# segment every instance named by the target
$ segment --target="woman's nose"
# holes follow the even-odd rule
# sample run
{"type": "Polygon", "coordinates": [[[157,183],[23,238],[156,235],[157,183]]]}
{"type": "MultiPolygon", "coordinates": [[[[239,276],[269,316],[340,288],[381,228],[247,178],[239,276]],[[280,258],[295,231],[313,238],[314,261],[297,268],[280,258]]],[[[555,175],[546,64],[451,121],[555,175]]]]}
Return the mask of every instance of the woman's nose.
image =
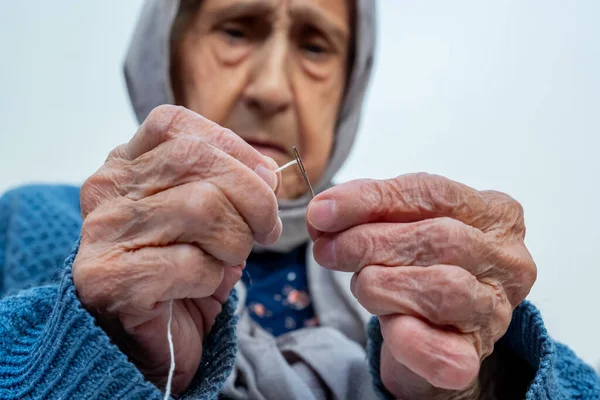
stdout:
{"type": "Polygon", "coordinates": [[[255,110],[260,113],[265,117],[286,111],[292,103],[293,99],[292,89],[290,79],[290,70],[288,52],[288,45],[285,38],[281,38],[273,37],[254,56],[251,74],[245,93],[245,100],[250,108],[255,110]]]}

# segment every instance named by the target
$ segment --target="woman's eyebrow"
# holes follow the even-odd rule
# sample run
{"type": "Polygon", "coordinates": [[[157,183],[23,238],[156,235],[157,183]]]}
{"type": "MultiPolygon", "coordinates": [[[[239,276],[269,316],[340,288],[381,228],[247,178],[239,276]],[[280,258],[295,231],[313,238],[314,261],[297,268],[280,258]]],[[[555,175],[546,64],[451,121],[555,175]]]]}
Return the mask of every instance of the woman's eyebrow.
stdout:
{"type": "Polygon", "coordinates": [[[243,16],[271,15],[275,10],[272,1],[264,0],[241,0],[243,1],[238,1],[228,4],[225,2],[221,2],[216,6],[206,10],[209,13],[215,18],[220,20],[233,18],[243,16]]]}
{"type": "Polygon", "coordinates": [[[298,20],[302,22],[309,22],[321,29],[331,36],[333,40],[343,47],[348,40],[349,36],[348,28],[343,25],[342,23],[318,8],[306,3],[296,3],[290,7],[289,14],[293,20],[298,20]]]}

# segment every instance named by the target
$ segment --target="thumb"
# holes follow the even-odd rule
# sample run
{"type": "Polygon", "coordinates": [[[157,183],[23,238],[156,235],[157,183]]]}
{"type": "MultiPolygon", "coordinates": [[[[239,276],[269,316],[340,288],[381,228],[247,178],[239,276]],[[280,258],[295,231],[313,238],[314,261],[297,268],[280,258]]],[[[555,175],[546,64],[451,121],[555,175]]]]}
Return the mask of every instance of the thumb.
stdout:
{"type": "Polygon", "coordinates": [[[480,361],[473,344],[460,333],[434,326],[414,316],[396,314],[379,317],[385,346],[382,350],[382,363],[383,356],[387,357],[386,373],[388,379],[393,377],[393,383],[405,386],[410,383],[414,390],[427,390],[432,387],[455,390],[465,389],[470,386],[478,375],[480,366],[480,361]]]}
{"type": "Polygon", "coordinates": [[[242,265],[231,267],[227,267],[225,270],[222,282],[213,295],[221,304],[224,304],[229,296],[230,292],[240,279],[242,275],[243,271],[245,267],[245,263],[242,265]]]}

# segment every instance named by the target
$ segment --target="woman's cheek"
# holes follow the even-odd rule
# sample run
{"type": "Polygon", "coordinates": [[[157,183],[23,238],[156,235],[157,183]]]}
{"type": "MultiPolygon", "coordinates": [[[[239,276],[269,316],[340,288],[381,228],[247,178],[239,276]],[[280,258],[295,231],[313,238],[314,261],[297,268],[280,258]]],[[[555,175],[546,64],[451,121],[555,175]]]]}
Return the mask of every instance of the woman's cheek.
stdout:
{"type": "Polygon", "coordinates": [[[247,62],[243,61],[232,65],[225,65],[222,60],[209,47],[207,51],[196,53],[193,64],[195,68],[192,79],[184,84],[189,85],[188,96],[189,103],[185,106],[192,110],[221,125],[225,124],[231,110],[243,89],[247,74],[247,62]]]}
{"type": "Polygon", "coordinates": [[[303,66],[296,64],[294,71],[294,86],[296,98],[296,104],[302,137],[301,144],[304,149],[305,166],[310,177],[315,182],[319,180],[326,167],[332,147],[335,127],[340,99],[339,89],[334,86],[335,77],[333,75],[324,80],[318,79],[307,73],[303,66]]]}

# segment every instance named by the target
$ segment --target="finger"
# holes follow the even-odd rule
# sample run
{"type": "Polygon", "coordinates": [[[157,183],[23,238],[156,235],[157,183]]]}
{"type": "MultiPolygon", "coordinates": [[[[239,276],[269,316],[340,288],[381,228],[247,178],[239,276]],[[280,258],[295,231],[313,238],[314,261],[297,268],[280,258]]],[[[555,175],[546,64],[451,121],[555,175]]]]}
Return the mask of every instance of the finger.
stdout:
{"type": "Polygon", "coordinates": [[[499,248],[480,231],[459,221],[448,218],[437,218],[411,223],[370,223],[353,227],[339,233],[325,234],[316,240],[314,246],[314,255],[317,262],[324,267],[349,272],[356,272],[367,265],[400,266],[427,266],[437,264],[459,265],[476,276],[485,272],[493,267],[495,261],[499,261],[496,253],[500,253],[499,248]]]}
{"type": "MultiPolygon", "coordinates": [[[[124,314],[131,317],[132,327],[144,323],[135,317],[150,318],[155,317],[157,307],[163,302],[174,299],[207,297],[212,295],[220,286],[224,276],[225,267],[222,262],[207,254],[195,246],[186,244],[174,244],[169,246],[155,247],[145,247],[132,251],[114,251],[110,260],[84,260],[74,271],[74,278],[80,296],[85,304],[97,309],[104,310],[109,314],[124,314]]],[[[80,260],[87,258],[85,253],[80,260]]]]}
{"type": "Polygon", "coordinates": [[[519,304],[527,295],[536,278],[536,266],[523,243],[519,242],[512,245],[500,242],[476,229],[452,218],[436,218],[412,223],[375,223],[360,225],[339,233],[322,235],[316,240],[313,250],[315,260],[326,268],[350,272],[356,272],[368,265],[379,265],[392,267],[403,266],[427,266],[439,264],[460,266],[483,282],[503,284],[511,304],[519,304]],[[520,282],[518,286],[510,282],[520,282]]]}
{"type": "MultiPolygon", "coordinates": [[[[241,266],[225,268],[222,282],[216,290],[211,296],[199,298],[188,298],[182,299],[187,311],[191,316],[199,332],[203,333],[203,339],[207,336],[214,325],[216,319],[222,310],[222,305],[227,299],[232,289],[241,276],[242,270],[241,266]]],[[[165,305],[169,303],[157,303],[163,305],[165,305]]],[[[178,304],[175,302],[174,307],[178,304]]]]}
{"type": "Polygon", "coordinates": [[[271,159],[263,155],[230,130],[226,129],[194,112],[180,106],[162,105],[154,109],[142,124],[125,149],[117,147],[115,155],[124,157],[128,160],[132,160],[153,149],[162,143],[172,140],[183,135],[192,135],[203,139],[246,165],[253,170],[259,165],[264,165],[273,170],[278,168],[277,164],[271,159]]]}
{"type": "Polygon", "coordinates": [[[408,315],[391,315],[389,316],[379,317],[382,335],[387,347],[395,360],[426,380],[435,387],[456,390],[465,389],[479,375],[480,359],[475,349],[464,334],[438,328],[418,318],[408,315]]]}
{"type": "Polygon", "coordinates": [[[384,340],[381,345],[380,358],[380,373],[382,382],[386,388],[391,393],[397,398],[415,398],[419,399],[452,398],[448,390],[434,387],[428,381],[397,361],[393,356],[387,344],[384,340]]]}
{"type": "Polygon", "coordinates": [[[278,175],[261,164],[253,171],[245,165],[205,140],[191,136],[185,136],[162,144],[132,161],[124,163],[120,160],[107,163],[108,175],[118,176],[120,184],[122,194],[135,199],[146,197],[162,190],[175,186],[201,179],[219,181],[228,176],[233,175],[239,182],[248,180],[252,184],[251,188],[255,190],[252,194],[260,197],[265,195],[264,191],[276,192],[278,184],[278,175]]]}
{"type": "Polygon", "coordinates": [[[206,337],[214,325],[216,319],[222,310],[222,306],[228,298],[231,291],[242,275],[242,266],[235,266],[237,267],[226,268],[224,274],[223,280],[213,295],[209,297],[201,298],[187,299],[186,301],[193,303],[193,307],[187,308],[193,316],[195,321],[201,321],[200,325],[197,323],[198,328],[206,337]]]}
{"type": "Polygon", "coordinates": [[[222,304],[226,302],[232,290],[242,276],[243,272],[243,266],[234,266],[225,270],[224,277],[222,282],[213,295],[214,298],[222,304]]]}
{"type": "MultiPolygon", "coordinates": [[[[203,140],[192,137],[183,137],[160,145],[149,152],[130,162],[114,160],[106,164],[105,168],[87,181],[86,185],[95,188],[106,186],[114,186],[118,196],[124,196],[134,200],[139,200],[169,189],[197,181],[210,182],[220,189],[235,207],[250,227],[257,241],[264,244],[270,244],[279,237],[275,232],[280,224],[277,212],[277,200],[273,190],[277,184],[275,174],[259,166],[258,172],[270,174],[272,179],[270,188],[265,180],[238,161],[203,140]]],[[[200,193],[189,193],[194,196],[200,196],[200,193]]]]}
{"type": "Polygon", "coordinates": [[[370,222],[413,222],[425,219],[444,217],[453,218],[486,232],[494,230],[501,232],[521,232],[523,224],[523,211],[519,204],[508,196],[493,192],[479,192],[467,186],[440,176],[424,174],[412,174],[386,180],[358,180],[338,185],[319,194],[310,203],[307,212],[307,222],[321,232],[338,232],[354,226],[370,222]]]}
{"type": "Polygon", "coordinates": [[[121,198],[101,207],[89,216],[86,225],[84,240],[88,237],[101,236],[106,240],[120,244],[124,249],[133,250],[149,246],[164,246],[176,243],[185,243],[194,245],[229,266],[239,265],[244,263],[252,248],[253,242],[252,231],[238,212],[219,188],[206,181],[197,181],[161,192],[135,202],[127,199],[121,198]]]}
{"type": "Polygon", "coordinates": [[[419,267],[404,267],[394,268],[379,266],[369,266],[362,269],[354,278],[351,285],[352,292],[363,307],[375,315],[407,314],[420,317],[438,326],[451,326],[462,332],[481,332],[481,342],[477,345],[483,356],[492,352],[494,342],[502,336],[508,327],[512,313],[512,307],[501,288],[480,283],[475,277],[460,267],[445,265],[437,265],[425,268],[419,267]]]}

